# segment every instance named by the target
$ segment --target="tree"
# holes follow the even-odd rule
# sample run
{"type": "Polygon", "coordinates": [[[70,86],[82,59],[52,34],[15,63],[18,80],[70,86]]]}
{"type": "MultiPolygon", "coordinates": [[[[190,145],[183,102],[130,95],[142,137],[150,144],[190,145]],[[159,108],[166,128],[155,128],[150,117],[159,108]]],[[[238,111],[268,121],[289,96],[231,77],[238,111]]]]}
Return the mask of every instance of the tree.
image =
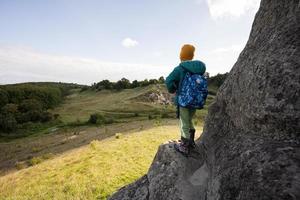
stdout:
{"type": "Polygon", "coordinates": [[[160,84],[164,84],[165,82],[165,78],[162,76],[161,76],[158,81],[160,84]]]}
{"type": "Polygon", "coordinates": [[[158,80],[154,79],[150,79],[149,81],[149,85],[152,84],[157,84],[158,82],[158,80]]]}
{"type": "Polygon", "coordinates": [[[19,107],[19,110],[24,113],[29,111],[36,110],[41,111],[43,107],[41,102],[35,99],[26,99],[22,101],[19,107]]]}
{"type": "Polygon", "coordinates": [[[140,82],[140,86],[148,86],[149,84],[149,83],[148,79],[144,79],[146,80],[140,82]]]}
{"type": "Polygon", "coordinates": [[[136,80],[134,80],[131,85],[131,88],[135,88],[140,86],[139,82],[136,80]]]}
{"type": "Polygon", "coordinates": [[[6,91],[2,89],[0,89],[0,109],[9,102],[8,95],[6,91]]]}
{"type": "Polygon", "coordinates": [[[103,89],[108,89],[106,90],[112,89],[112,84],[113,86],[112,82],[111,82],[108,80],[102,80],[102,81],[98,83],[102,90],[103,89]]]}
{"type": "Polygon", "coordinates": [[[117,89],[118,90],[130,88],[130,81],[128,79],[124,78],[120,79],[122,80],[117,81],[115,85],[114,84],[114,89],[117,89]]]}
{"type": "Polygon", "coordinates": [[[8,114],[4,115],[5,114],[0,114],[0,129],[5,132],[11,132],[15,130],[16,130],[17,126],[17,122],[13,115],[12,114],[8,114]]]}
{"type": "Polygon", "coordinates": [[[11,114],[12,115],[16,115],[14,114],[18,113],[18,105],[16,104],[9,103],[11,104],[6,104],[6,105],[2,107],[1,112],[2,114],[7,115],[11,114]]]}

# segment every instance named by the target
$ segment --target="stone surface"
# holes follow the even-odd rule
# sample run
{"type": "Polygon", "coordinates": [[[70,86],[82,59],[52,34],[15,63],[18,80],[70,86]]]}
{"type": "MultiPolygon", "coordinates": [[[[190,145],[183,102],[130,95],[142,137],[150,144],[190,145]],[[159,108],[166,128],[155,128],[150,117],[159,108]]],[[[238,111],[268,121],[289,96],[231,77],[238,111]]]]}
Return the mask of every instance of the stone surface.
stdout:
{"type": "Polygon", "coordinates": [[[184,200],[197,199],[220,199],[224,200],[241,199],[249,200],[256,199],[272,200],[281,199],[300,199],[300,101],[299,97],[300,91],[300,5],[299,0],[262,0],[260,8],[256,15],[248,42],[218,93],[215,101],[210,107],[203,133],[200,139],[196,141],[198,148],[194,156],[186,158],[177,153],[167,144],[160,146],[156,156],[146,176],[135,183],[123,188],[110,198],[112,199],[149,199],[153,200],[166,199],[180,199],[184,200]],[[147,191],[143,198],[139,198],[140,190],[147,191]],[[140,188],[138,184],[144,180],[144,184],[140,188]]]}
{"type": "Polygon", "coordinates": [[[147,175],[144,176],[134,183],[122,188],[109,199],[151,199],[155,200],[166,199],[171,200],[184,199],[196,199],[200,196],[205,196],[206,184],[208,176],[208,170],[204,163],[204,152],[198,146],[198,150],[193,152],[191,157],[187,158],[176,152],[173,147],[174,143],[168,143],[160,146],[152,164],[147,175]]]}

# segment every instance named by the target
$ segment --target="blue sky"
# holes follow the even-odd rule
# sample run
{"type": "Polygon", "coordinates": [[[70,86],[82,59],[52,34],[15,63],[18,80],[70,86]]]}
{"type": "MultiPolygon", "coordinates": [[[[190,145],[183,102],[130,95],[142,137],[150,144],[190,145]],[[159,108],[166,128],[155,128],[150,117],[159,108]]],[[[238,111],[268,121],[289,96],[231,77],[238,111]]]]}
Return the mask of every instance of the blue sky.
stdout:
{"type": "Polygon", "coordinates": [[[129,0],[26,0],[0,0],[0,83],[12,83],[28,81],[55,81],[74,82],[88,84],[104,79],[117,80],[123,77],[141,80],[147,78],[156,78],[167,75],[179,62],[178,54],[181,46],[187,42],[196,46],[196,58],[206,62],[208,72],[212,75],[229,71],[243,48],[248,38],[254,17],[259,5],[259,0],[129,0]]]}

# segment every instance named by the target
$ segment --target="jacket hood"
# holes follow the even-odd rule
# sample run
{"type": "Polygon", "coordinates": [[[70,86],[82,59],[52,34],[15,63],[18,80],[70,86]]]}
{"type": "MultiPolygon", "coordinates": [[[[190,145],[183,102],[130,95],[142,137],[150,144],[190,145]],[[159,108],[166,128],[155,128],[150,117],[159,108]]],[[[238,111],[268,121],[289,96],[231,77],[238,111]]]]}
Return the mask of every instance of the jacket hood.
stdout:
{"type": "Polygon", "coordinates": [[[205,72],[206,68],[204,63],[198,60],[194,60],[192,61],[184,61],[180,63],[180,67],[181,66],[186,70],[192,73],[197,74],[203,75],[205,72]]]}

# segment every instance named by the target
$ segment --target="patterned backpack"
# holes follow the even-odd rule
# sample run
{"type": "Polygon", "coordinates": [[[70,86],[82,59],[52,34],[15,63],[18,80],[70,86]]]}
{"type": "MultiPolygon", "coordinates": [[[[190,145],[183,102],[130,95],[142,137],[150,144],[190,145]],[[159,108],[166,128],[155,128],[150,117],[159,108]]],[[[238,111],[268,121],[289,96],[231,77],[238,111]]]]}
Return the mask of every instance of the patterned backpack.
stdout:
{"type": "Polygon", "coordinates": [[[193,74],[187,71],[185,76],[181,84],[181,88],[180,92],[178,96],[178,102],[179,106],[189,108],[202,109],[205,103],[207,96],[208,92],[207,85],[207,81],[205,77],[198,74],[193,74]]]}

